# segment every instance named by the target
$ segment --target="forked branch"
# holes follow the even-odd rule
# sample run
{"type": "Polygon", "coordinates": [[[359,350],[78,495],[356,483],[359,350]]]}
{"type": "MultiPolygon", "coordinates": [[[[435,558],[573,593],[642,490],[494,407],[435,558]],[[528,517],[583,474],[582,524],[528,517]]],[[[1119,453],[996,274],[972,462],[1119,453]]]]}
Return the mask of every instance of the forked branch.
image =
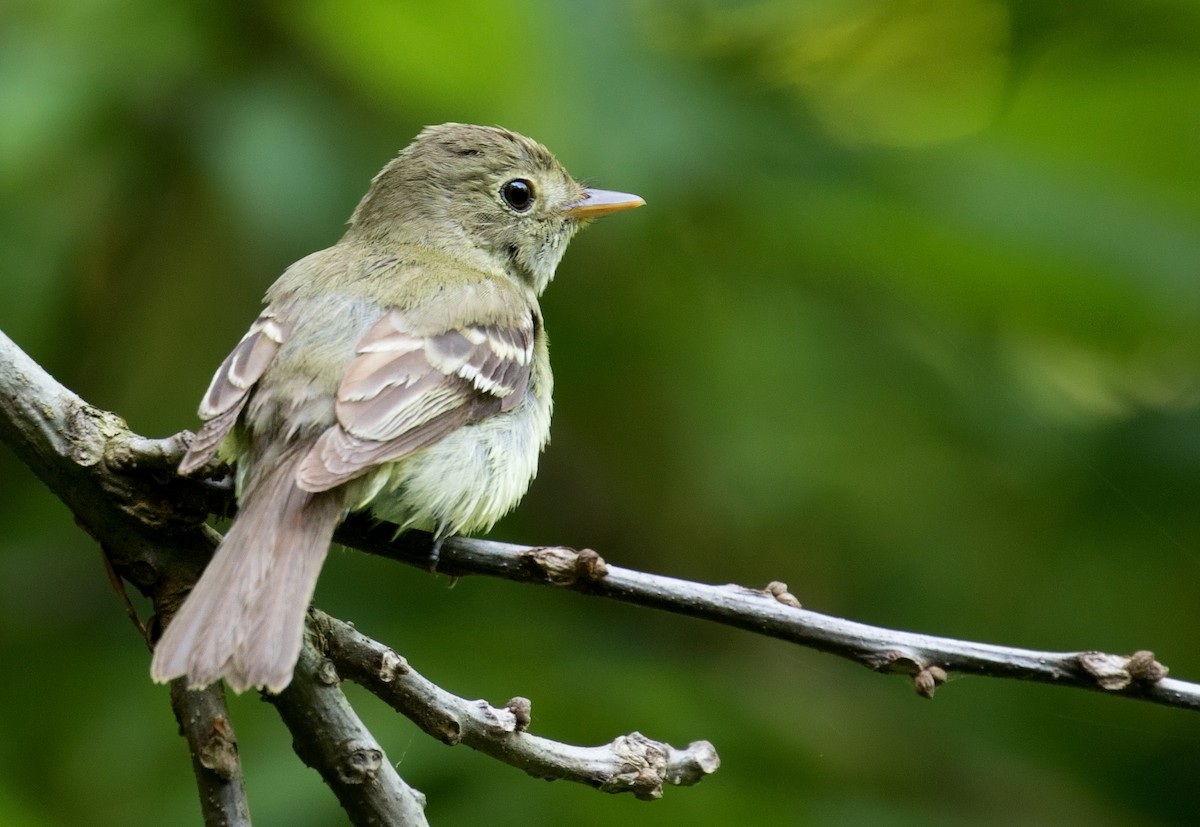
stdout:
{"type": "MultiPolygon", "coordinates": [[[[575,747],[528,734],[528,700],[515,698],[502,708],[454,696],[415,673],[397,653],[317,611],[310,620],[310,638],[291,686],[273,701],[293,732],[301,758],[320,770],[356,823],[373,823],[382,813],[402,824],[424,825],[422,796],[402,782],[337,688],[340,676],[359,682],[445,743],[465,743],[539,777],[571,779],[611,792],[628,791],[642,798],[658,797],[664,784],[692,785],[719,766],[715,751],[703,740],[680,749],[631,733],[600,747],[575,747]]],[[[1148,650],[1122,656],[1097,652],[1043,652],[887,629],[805,610],[781,582],[760,590],[733,585],[708,585],[612,566],[590,550],[522,546],[454,537],[440,550],[439,571],[454,576],[480,574],[570,589],[719,622],[852,659],[877,671],[908,674],[920,694],[930,697],[950,672],[1059,684],[1193,710],[1200,710],[1200,685],[1171,678],[1148,650]]],[[[233,509],[231,488],[226,481],[183,479],[173,472],[188,443],[185,434],[157,440],[134,435],[116,415],[92,407],[55,381],[0,332],[0,437],[72,511],[80,525],[100,543],[115,573],[153,599],[158,618],[169,617],[197,577],[218,541],[205,518],[233,509]]],[[[235,741],[215,738],[228,723],[218,694],[188,696],[176,689],[174,703],[181,717],[192,716],[200,728],[188,736],[194,751],[213,748],[196,766],[207,823],[237,824],[245,808],[235,741]]],[[[395,538],[395,527],[352,516],[337,532],[339,543],[427,568],[431,538],[417,531],[395,538]]]]}

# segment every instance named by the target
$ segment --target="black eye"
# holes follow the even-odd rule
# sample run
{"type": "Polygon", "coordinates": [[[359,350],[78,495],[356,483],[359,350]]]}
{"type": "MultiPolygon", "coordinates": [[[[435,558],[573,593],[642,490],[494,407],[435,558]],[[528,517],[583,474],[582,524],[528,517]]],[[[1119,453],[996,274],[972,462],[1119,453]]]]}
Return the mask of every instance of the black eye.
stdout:
{"type": "Polygon", "coordinates": [[[533,185],[526,179],[514,179],[504,184],[501,190],[501,194],[505,202],[516,211],[521,212],[527,211],[532,205],[534,200],[533,185]]]}

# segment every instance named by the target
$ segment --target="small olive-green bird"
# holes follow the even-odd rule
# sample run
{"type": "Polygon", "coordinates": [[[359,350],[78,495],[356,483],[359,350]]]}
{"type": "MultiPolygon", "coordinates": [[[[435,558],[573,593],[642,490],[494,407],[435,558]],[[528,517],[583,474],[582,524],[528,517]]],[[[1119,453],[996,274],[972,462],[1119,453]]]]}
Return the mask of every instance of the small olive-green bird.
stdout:
{"type": "Polygon", "coordinates": [[[266,308],[218,369],[199,409],[203,424],[178,470],[188,475],[218,457],[235,463],[239,514],[195,587],[166,629],[154,652],[151,674],[160,683],[185,675],[190,686],[203,686],[223,678],[237,692],[256,686],[276,693],[289,684],[301,648],[304,618],[335,528],[348,512],[363,509],[398,525],[432,530],[436,538],[488,529],[520,500],[532,480],[550,431],[552,378],[539,296],[549,283],[571,237],[592,218],[644,204],[638,196],[587,188],[576,182],[541,144],[504,129],[448,123],[426,129],[375,177],[339,243],[294,263],[266,293],[266,308]]]}

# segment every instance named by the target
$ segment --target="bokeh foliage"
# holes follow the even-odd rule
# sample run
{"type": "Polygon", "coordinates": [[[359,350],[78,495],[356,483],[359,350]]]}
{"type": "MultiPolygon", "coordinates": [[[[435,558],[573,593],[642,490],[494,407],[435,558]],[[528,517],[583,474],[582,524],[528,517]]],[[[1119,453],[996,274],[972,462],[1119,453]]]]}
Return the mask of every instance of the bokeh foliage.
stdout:
{"type": "MultiPolygon", "coordinates": [[[[496,537],[594,547],[613,562],[713,582],[786,580],[808,607],[882,624],[1039,648],[1154,649],[1179,677],[1200,679],[1197,585],[1200,567],[1200,6],[1192,0],[827,0],[417,3],[371,0],[250,3],[136,0],[6,0],[0,17],[0,326],[68,385],[152,435],[195,426],[194,408],[212,370],[254,317],[261,292],[289,262],[334,240],[369,179],[424,124],[452,120],[502,124],[543,140],[580,177],[647,197],[648,208],[603,221],[576,240],[544,302],[558,382],[554,441],[531,495],[496,537]]],[[[456,585],[355,553],[333,554],[317,602],[399,649],[430,677],[469,697],[531,696],[537,732],[591,744],[635,728],[667,740],[713,739],[725,763],[716,777],[652,805],[534,781],[461,748],[448,750],[350,688],[401,774],[429,796],[434,824],[1192,824],[1200,802],[1200,720],[1191,714],[1046,687],[957,678],[928,704],[903,683],[812,652],[643,610],[480,579],[456,585]]],[[[0,824],[194,824],[198,815],[183,743],[175,734],[164,689],[148,683],[148,659],[106,585],[97,550],[22,466],[0,453],[0,654],[9,667],[0,715],[0,824]]],[[[294,758],[272,710],[248,696],[234,702],[254,813],[262,824],[342,824],[334,798],[294,758]]]]}

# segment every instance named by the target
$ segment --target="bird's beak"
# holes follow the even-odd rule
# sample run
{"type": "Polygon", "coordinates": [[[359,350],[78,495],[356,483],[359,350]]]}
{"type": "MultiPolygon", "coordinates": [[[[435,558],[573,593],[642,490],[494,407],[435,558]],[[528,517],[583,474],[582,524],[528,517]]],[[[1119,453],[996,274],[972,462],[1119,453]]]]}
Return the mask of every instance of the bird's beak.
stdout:
{"type": "Polygon", "coordinates": [[[584,198],[566,207],[564,212],[569,218],[587,220],[611,213],[643,206],[646,202],[641,197],[628,193],[586,188],[584,198]]]}

